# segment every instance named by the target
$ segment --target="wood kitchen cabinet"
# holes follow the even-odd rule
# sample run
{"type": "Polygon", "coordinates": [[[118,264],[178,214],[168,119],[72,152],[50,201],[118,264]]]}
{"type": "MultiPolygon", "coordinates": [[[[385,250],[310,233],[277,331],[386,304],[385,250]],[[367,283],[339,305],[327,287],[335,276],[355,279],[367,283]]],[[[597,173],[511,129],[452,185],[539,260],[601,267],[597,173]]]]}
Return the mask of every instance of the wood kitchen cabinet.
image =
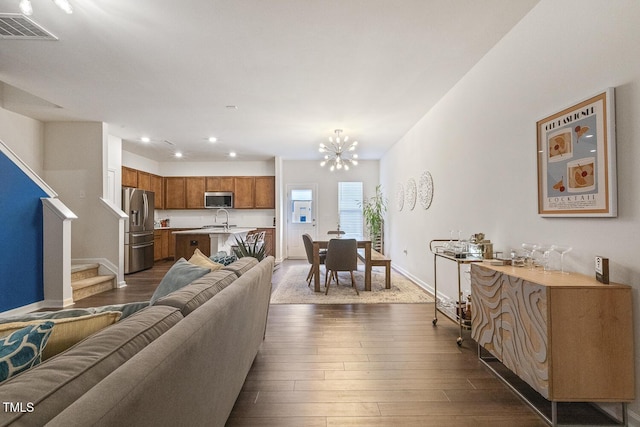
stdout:
{"type": "Polygon", "coordinates": [[[154,230],[154,261],[157,261],[169,258],[170,257],[169,246],[170,242],[171,230],[169,229],[164,229],[160,230],[154,230]]]}
{"type": "Polygon", "coordinates": [[[176,234],[175,237],[175,252],[174,257],[178,259],[183,258],[189,260],[195,251],[195,249],[198,249],[209,258],[211,249],[210,236],[207,234],[176,234]]]}
{"type": "Polygon", "coordinates": [[[234,176],[224,176],[222,177],[206,177],[205,191],[210,192],[234,192],[234,176]]]}
{"type": "Polygon", "coordinates": [[[255,185],[254,208],[259,209],[275,209],[275,176],[257,176],[255,179],[255,185]]]}
{"type": "Polygon", "coordinates": [[[150,173],[142,171],[137,171],[137,181],[138,183],[137,188],[147,191],[151,191],[150,174],[150,173]]]}
{"type": "Polygon", "coordinates": [[[129,187],[138,188],[138,170],[134,169],[123,166],[122,169],[122,187],[129,187]]]}
{"type": "Polygon", "coordinates": [[[185,194],[186,196],[185,205],[187,209],[199,209],[204,208],[205,177],[185,177],[185,194]]]}
{"type": "Polygon", "coordinates": [[[254,197],[255,181],[255,177],[234,177],[234,209],[249,209],[254,208],[254,197]]]}
{"type": "Polygon", "coordinates": [[[156,209],[164,209],[164,190],[163,179],[161,176],[150,174],[150,191],[154,192],[154,205],[156,209]]]}
{"type": "Polygon", "coordinates": [[[165,193],[164,204],[165,209],[186,209],[185,186],[185,177],[165,177],[164,180],[165,193]]]}
{"type": "Polygon", "coordinates": [[[635,389],[632,296],[631,287],[612,283],[604,286],[592,277],[578,274],[550,274],[508,266],[493,266],[485,264],[472,264],[471,269],[472,322],[472,338],[487,351],[549,401],[554,402],[629,402],[635,399],[635,389]]]}

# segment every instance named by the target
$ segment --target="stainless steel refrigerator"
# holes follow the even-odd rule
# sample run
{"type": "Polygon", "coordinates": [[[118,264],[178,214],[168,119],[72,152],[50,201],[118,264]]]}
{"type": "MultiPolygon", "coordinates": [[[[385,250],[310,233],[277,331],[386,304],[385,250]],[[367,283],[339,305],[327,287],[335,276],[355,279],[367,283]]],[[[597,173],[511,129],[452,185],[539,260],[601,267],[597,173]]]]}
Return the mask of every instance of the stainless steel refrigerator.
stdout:
{"type": "Polygon", "coordinates": [[[122,197],[122,209],[129,217],[125,224],[125,274],[136,272],[152,267],[154,260],[154,193],[140,189],[124,187],[122,197]]]}

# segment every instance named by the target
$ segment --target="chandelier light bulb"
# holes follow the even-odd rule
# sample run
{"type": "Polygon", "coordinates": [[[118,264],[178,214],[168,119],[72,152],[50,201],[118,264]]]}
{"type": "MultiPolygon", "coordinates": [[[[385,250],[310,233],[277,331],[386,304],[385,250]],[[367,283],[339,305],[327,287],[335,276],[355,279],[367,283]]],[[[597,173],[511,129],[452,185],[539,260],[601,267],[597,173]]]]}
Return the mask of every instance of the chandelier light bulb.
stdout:
{"type": "Polygon", "coordinates": [[[337,169],[342,169],[342,165],[341,163],[337,163],[336,166],[337,169]]]}
{"type": "Polygon", "coordinates": [[[332,165],[330,168],[330,171],[333,172],[335,168],[336,167],[332,165]]]}
{"type": "Polygon", "coordinates": [[[326,165],[326,161],[322,160],[324,161],[320,162],[320,166],[323,167],[326,165]]]}
{"type": "Polygon", "coordinates": [[[348,141],[349,137],[347,136],[345,136],[343,141],[346,143],[348,141]]]}
{"type": "Polygon", "coordinates": [[[329,155],[325,155],[324,158],[325,160],[329,160],[330,156],[329,155]]]}
{"type": "Polygon", "coordinates": [[[352,160],[352,163],[354,166],[358,164],[358,161],[356,160],[352,160]]]}
{"type": "Polygon", "coordinates": [[[319,146],[319,152],[321,153],[325,152],[325,148],[321,146],[320,148],[319,146]]]}
{"type": "Polygon", "coordinates": [[[30,0],[21,0],[19,6],[22,13],[29,16],[33,14],[33,9],[30,0]]]}
{"type": "Polygon", "coordinates": [[[357,157],[359,156],[355,153],[351,156],[355,159],[359,158],[357,157]]]}
{"type": "Polygon", "coordinates": [[[344,169],[348,171],[349,169],[348,165],[345,164],[344,167],[344,169]]]}

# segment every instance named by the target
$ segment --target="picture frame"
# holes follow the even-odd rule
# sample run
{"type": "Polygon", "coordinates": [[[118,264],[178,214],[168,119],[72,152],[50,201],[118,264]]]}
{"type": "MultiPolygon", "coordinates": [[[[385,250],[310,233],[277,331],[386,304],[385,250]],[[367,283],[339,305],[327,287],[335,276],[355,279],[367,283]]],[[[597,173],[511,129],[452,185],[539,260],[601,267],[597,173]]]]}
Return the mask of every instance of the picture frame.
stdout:
{"type": "Polygon", "coordinates": [[[588,98],[560,111],[543,118],[536,123],[537,133],[538,211],[540,216],[557,217],[617,217],[617,191],[614,88],[608,88],[602,92],[588,98]]]}

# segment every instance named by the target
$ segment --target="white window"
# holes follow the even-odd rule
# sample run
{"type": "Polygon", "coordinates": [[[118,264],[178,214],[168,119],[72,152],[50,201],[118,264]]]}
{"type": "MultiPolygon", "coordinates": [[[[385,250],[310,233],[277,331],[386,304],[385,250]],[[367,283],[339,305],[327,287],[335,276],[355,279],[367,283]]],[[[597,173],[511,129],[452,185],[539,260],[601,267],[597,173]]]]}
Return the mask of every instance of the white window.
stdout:
{"type": "Polygon", "coordinates": [[[363,236],[363,215],[362,211],[363,191],[363,182],[339,182],[338,202],[339,210],[339,221],[340,229],[349,235],[363,236]]]}

